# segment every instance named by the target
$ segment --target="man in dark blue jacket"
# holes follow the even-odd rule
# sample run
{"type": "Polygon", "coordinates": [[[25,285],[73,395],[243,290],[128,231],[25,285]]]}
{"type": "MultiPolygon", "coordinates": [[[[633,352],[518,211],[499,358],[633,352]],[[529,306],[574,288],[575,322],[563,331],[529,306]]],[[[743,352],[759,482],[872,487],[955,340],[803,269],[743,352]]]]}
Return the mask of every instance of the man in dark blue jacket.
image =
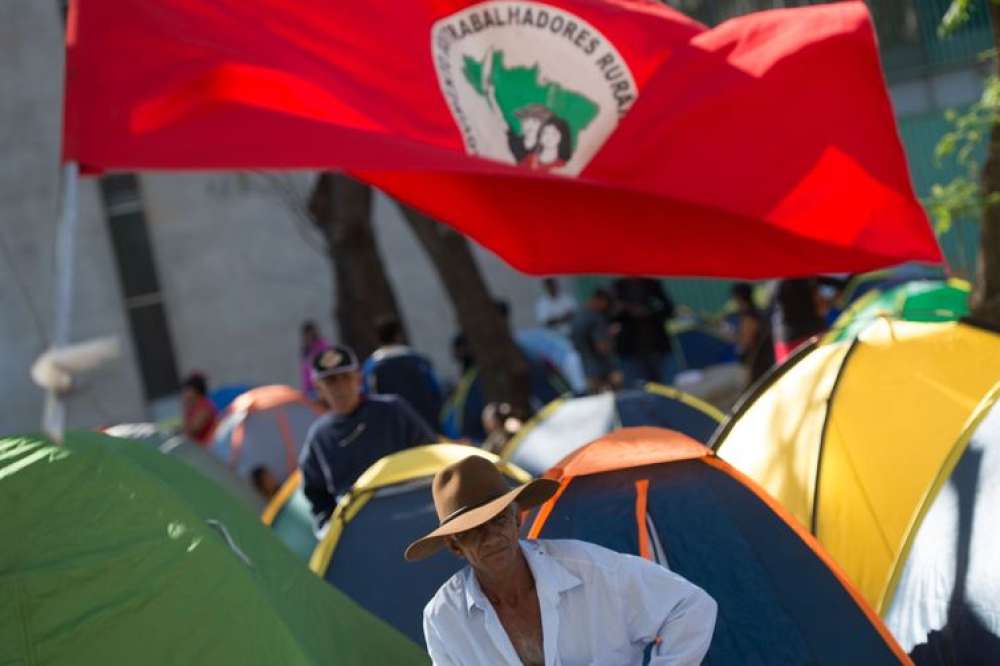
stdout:
{"type": "Polygon", "coordinates": [[[431,362],[427,357],[405,344],[402,327],[397,319],[382,320],[376,328],[381,346],[363,363],[362,370],[364,392],[368,395],[397,395],[405,399],[431,427],[438,429],[443,399],[442,392],[431,362]]]}
{"type": "Polygon", "coordinates": [[[335,345],[316,355],[312,368],[317,387],[329,406],[329,412],[317,420],[310,429],[300,457],[304,493],[310,502],[317,527],[324,525],[333,513],[338,496],[349,490],[356,479],[373,463],[384,456],[414,446],[433,443],[440,439],[436,434],[405,400],[396,396],[362,396],[362,381],[356,354],[346,346],[335,345]]]}

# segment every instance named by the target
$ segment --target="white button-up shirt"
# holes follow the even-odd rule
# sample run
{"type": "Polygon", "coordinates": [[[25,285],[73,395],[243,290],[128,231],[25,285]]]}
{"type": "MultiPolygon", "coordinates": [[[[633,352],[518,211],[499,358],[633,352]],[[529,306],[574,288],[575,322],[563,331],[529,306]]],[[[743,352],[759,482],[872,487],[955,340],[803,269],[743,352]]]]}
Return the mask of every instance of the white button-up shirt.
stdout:
{"type": "MultiPolygon", "coordinates": [[[[519,542],[534,577],[540,608],[546,666],[608,666],[641,664],[646,647],[655,643],[650,664],[658,666],[699,664],[708,649],[714,630],[717,604],[705,591],[659,565],[632,555],[624,555],[599,546],[575,540],[540,540],[519,542]]],[[[486,598],[471,568],[466,566],[443,585],[424,609],[424,630],[428,651],[435,665],[490,666],[521,663],[490,601],[486,598]]]]}

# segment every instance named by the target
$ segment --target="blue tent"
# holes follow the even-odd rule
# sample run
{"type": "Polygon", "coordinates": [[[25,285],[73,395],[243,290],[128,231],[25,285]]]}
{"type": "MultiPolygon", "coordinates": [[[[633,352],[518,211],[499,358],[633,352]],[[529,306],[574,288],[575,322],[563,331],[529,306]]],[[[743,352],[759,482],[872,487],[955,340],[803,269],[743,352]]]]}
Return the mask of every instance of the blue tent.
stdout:
{"type": "Polygon", "coordinates": [[[633,389],[576,398],[564,398],[551,403],[523,427],[507,444],[501,453],[501,457],[534,475],[540,474],[576,449],[618,428],[640,426],[656,426],[678,431],[702,443],[707,443],[724,418],[719,410],[695,397],[675,389],[655,384],[647,384],[644,389],[633,389]]]}
{"type": "Polygon", "coordinates": [[[307,563],[318,542],[314,529],[314,523],[310,504],[303,491],[301,471],[295,470],[289,477],[264,509],[261,518],[263,523],[271,528],[277,537],[303,561],[307,563]]]}
{"type": "Polygon", "coordinates": [[[843,664],[870,665],[906,663],[906,656],[870,607],[840,573],[831,569],[816,542],[763,491],[701,445],[680,434],[656,428],[625,429],[582,448],[564,460],[547,476],[561,481],[561,491],[535,512],[535,518],[526,523],[529,538],[580,539],[653,560],[699,585],[719,604],[717,624],[705,664],[843,664]]]}

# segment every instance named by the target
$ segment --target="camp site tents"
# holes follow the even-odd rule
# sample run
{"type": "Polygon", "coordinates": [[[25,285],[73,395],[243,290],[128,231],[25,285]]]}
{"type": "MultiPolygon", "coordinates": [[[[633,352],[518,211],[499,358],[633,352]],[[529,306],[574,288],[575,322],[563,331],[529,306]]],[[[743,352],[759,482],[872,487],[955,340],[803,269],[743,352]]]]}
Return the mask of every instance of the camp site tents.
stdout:
{"type": "Polygon", "coordinates": [[[672,345],[671,350],[670,371],[664,380],[691,395],[723,408],[728,408],[735,403],[746,386],[749,376],[745,367],[739,360],[735,345],[706,323],[691,319],[677,319],[668,324],[672,345]]]}
{"type": "Polygon", "coordinates": [[[900,574],[910,558],[918,555],[913,539],[928,502],[935,496],[939,477],[945,475],[975,409],[1000,376],[1000,334],[963,322],[920,323],[879,319],[850,341],[804,347],[758,384],[712,441],[720,457],[758,482],[812,532],[881,614],[888,612],[900,574]]]}
{"type": "Polygon", "coordinates": [[[578,448],[618,428],[638,426],[658,426],[678,431],[706,444],[725,416],[718,409],[690,395],[672,388],[656,384],[647,384],[644,388],[602,393],[586,397],[560,399],[551,403],[523,427],[507,444],[501,452],[501,458],[510,461],[531,474],[538,475],[578,448]]]}
{"type": "Polygon", "coordinates": [[[969,300],[971,286],[968,282],[955,278],[944,280],[913,280],[885,289],[876,287],[867,292],[840,315],[824,338],[825,342],[850,340],[877,318],[887,318],[911,321],[955,321],[969,314],[969,300]]]}
{"type": "Polygon", "coordinates": [[[575,451],[545,475],[561,482],[556,495],[538,509],[525,525],[529,538],[580,539],[657,562],[705,589],[719,603],[718,619],[705,664],[897,664],[910,662],[871,608],[823,553],[818,544],[754,483],[711,454],[707,447],[680,433],[657,428],[622,429],[575,451]]]}
{"type": "Polygon", "coordinates": [[[103,432],[108,435],[142,443],[152,447],[162,453],[183,461],[238,499],[249,510],[256,513],[264,508],[264,499],[246,480],[236,476],[234,472],[196,443],[182,435],[167,430],[153,423],[126,423],[105,428],[103,432]]]}
{"type": "Polygon", "coordinates": [[[299,454],[309,428],[321,412],[320,408],[297,390],[283,385],[270,385],[252,389],[236,398],[221,416],[210,446],[211,452],[237,472],[241,477],[249,478],[254,470],[260,467],[267,468],[280,484],[297,468],[299,454]]]}
{"type": "Polygon", "coordinates": [[[270,528],[280,540],[305,562],[308,562],[318,542],[315,532],[310,503],[303,492],[301,471],[296,470],[282,485],[279,490],[266,506],[261,516],[262,522],[270,528]]]}
{"type": "MultiPolygon", "coordinates": [[[[455,389],[443,408],[441,420],[443,435],[455,439],[470,439],[477,442],[482,441],[486,435],[482,425],[481,416],[486,404],[477,367],[473,367],[465,372],[455,389]]],[[[531,353],[526,353],[530,368],[530,381],[534,408],[540,408],[560,396],[571,392],[571,388],[555,366],[547,361],[534,359],[531,353]]]]}
{"type": "Polygon", "coordinates": [[[403,554],[407,545],[438,526],[438,519],[433,503],[430,484],[436,471],[471,455],[482,456],[496,463],[512,485],[530,480],[529,475],[479,448],[456,444],[438,444],[408,449],[382,458],[363,473],[335,510],[324,537],[311,557],[310,568],[364,607],[392,625],[416,642],[423,645],[422,609],[441,585],[462,566],[463,562],[448,552],[440,552],[418,564],[404,561],[403,554]]]}
{"type": "Polygon", "coordinates": [[[893,267],[854,275],[847,283],[839,299],[839,303],[845,311],[855,302],[866,295],[869,291],[878,289],[884,291],[913,280],[942,280],[946,278],[942,267],[938,265],[915,263],[907,263],[893,267]]]}
{"type": "Polygon", "coordinates": [[[426,655],[404,637],[313,576],[257,519],[224,491],[181,462],[140,443],[88,432],[69,432],[60,447],[38,437],[8,437],[0,440],[0,545],[0,663],[77,666],[206,664],[357,665],[427,663],[426,655]]]}
{"type": "Polygon", "coordinates": [[[1000,663],[1000,569],[997,565],[1000,548],[1000,533],[996,522],[1000,512],[1000,386],[999,382],[977,408],[948,458],[924,504],[918,527],[912,532],[907,546],[911,552],[901,572],[892,602],[886,613],[886,623],[918,664],[939,665],[1000,663]]]}

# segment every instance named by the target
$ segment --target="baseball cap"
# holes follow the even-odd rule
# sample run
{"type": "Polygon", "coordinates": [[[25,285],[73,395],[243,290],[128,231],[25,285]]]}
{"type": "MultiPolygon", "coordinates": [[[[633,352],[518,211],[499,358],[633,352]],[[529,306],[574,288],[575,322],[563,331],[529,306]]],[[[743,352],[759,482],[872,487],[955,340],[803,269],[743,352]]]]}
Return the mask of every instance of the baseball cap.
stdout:
{"type": "Polygon", "coordinates": [[[342,345],[332,345],[314,356],[311,369],[313,379],[317,380],[334,375],[358,370],[359,366],[356,355],[349,347],[342,345]]]}

